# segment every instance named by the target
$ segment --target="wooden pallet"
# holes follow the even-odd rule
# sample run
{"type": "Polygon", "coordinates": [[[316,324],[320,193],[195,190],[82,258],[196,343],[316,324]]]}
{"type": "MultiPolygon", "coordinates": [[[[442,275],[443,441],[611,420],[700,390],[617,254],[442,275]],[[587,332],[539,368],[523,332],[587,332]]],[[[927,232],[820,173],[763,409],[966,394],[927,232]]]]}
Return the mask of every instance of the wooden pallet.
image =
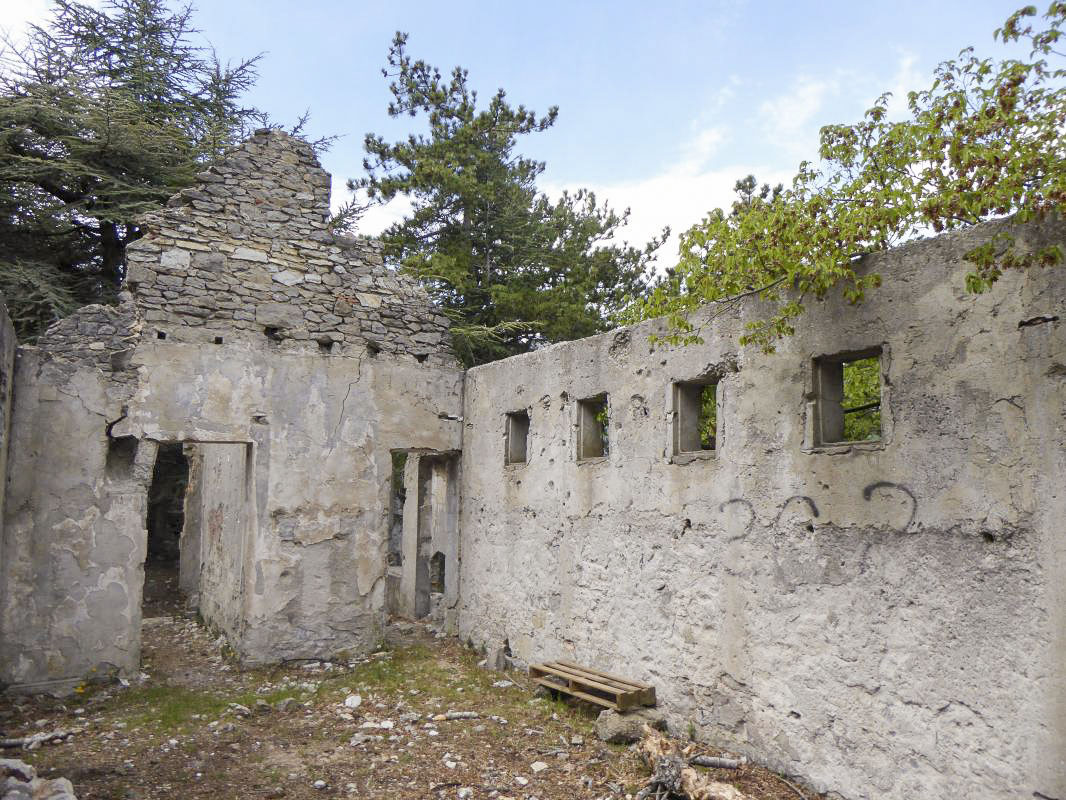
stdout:
{"type": "Polygon", "coordinates": [[[563,659],[530,666],[529,673],[536,683],[551,690],[563,692],[595,704],[621,711],[642,706],[652,706],[656,705],[655,690],[653,686],[586,667],[563,659]]]}

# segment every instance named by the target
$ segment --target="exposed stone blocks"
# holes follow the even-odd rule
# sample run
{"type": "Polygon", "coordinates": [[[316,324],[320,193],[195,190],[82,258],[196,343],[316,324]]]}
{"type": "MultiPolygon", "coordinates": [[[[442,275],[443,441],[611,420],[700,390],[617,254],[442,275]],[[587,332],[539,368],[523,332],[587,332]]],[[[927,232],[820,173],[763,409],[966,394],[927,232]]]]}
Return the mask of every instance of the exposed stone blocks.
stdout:
{"type": "Polygon", "coordinates": [[[128,247],[128,280],[149,327],[179,341],[212,343],[216,337],[260,338],[269,327],[271,338],[291,349],[327,348],[334,355],[365,353],[367,339],[387,357],[418,358],[424,363],[448,366],[455,363],[448,351],[447,319],[429,303],[425,292],[411,278],[385,270],[380,245],[377,241],[334,234],[328,227],[329,179],[307,144],[275,131],[260,131],[222,163],[199,175],[200,186],[178,194],[167,207],[144,220],[148,234],[128,247]]]}

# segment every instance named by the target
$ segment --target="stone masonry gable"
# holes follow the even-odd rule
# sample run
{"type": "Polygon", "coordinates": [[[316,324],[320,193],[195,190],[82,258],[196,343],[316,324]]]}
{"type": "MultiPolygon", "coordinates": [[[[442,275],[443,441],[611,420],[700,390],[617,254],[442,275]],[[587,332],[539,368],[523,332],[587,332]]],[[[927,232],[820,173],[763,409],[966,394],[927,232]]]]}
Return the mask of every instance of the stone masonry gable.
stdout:
{"type": "Polygon", "coordinates": [[[128,284],[145,319],[145,335],[193,343],[222,343],[237,338],[273,341],[291,350],[318,350],[336,355],[383,355],[452,367],[447,319],[432,306],[426,293],[409,277],[384,269],[380,242],[335,234],[328,228],[330,175],[322,169],[309,144],[276,130],[262,129],[220,162],[198,175],[199,184],[174,196],[164,208],[145,217],[146,236],[128,246],[128,284]]]}

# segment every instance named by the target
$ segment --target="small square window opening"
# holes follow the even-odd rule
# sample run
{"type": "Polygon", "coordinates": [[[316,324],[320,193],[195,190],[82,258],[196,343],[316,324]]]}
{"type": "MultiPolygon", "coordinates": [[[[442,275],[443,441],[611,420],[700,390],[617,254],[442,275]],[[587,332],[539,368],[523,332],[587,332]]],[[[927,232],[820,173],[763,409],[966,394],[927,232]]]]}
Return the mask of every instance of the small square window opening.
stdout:
{"type": "Polygon", "coordinates": [[[816,396],[815,445],[827,445],[880,440],[882,435],[881,400],[881,347],[844,355],[819,358],[815,361],[814,386],[816,396]]]}
{"type": "Polygon", "coordinates": [[[692,382],[674,383],[674,455],[685,453],[713,452],[718,448],[719,430],[717,413],[718,387],[717,382],[700,383],[692,382]]]}
{"type": "Polygon", "coordinates": [[[578,401],[578,445],[577,456],[578,460],[585,460],[609,456],[608,415],[608,398],[606,393],[598,396],[584,400],[578,401]]]}
{"type": "Polygon", "coordinates": [[[523,411],[506,414],[506,429],[505,464],[523,464],[527,462],[527,448],[530,423],[528,412],[523,411]]]}

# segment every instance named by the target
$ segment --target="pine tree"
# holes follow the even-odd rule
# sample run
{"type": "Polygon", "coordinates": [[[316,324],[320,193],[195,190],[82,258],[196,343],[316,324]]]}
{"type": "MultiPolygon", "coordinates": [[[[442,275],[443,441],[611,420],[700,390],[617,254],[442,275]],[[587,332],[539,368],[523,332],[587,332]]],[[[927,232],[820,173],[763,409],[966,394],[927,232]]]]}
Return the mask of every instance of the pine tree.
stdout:
{"type": "Polygon", "coordinates": [[[21,339],[32,339],[50,323],[86,302],[108,301],[119,288],[124,272],[125,246],[143,234],[134,220],[192,182],[197,171],[264,118],[257,110],[243,106],[239,99],[255,81],[258,56],[227,66],[192,42],[191,7],[172,13],[161,0],[111,0],[102,11],[71,0],[55,0],[48,24],[31,27],[25,44],[17,47],[7,42],[0,69],[0,284],[21,339]]]}
{"type": "Polygon", "coordinates": [[[470,365],[533,349],[543,344],[586,336],[607,329],[611,315],[646,289],[650,260],[666,234],[639,249],[616,241],[629,213],[617,214],[586,190],[566,194],[554,201],[539,193],[535,183],[546,165],[516,153],[519,137],[547,130],[556,121],[558,110],[553,106],[543,117],[522,106],[510,106],[502,88],[479,110],[477,93],[469,88],[467,71],[457,66],[446,81],[435,67],[408,56],[406,34],[395,35],[383,74],[392,78],[389,116],[424,117],[429,131],[392,144],[371,133],[365,139],[367,178],[349,182],[349,189],[365,189],[372,200],[387,201],[404,194],[414,202],[411,215],[383,232],[389,262],[416,275],[454,320],[453,333],[460,356],[470,365]]]}

